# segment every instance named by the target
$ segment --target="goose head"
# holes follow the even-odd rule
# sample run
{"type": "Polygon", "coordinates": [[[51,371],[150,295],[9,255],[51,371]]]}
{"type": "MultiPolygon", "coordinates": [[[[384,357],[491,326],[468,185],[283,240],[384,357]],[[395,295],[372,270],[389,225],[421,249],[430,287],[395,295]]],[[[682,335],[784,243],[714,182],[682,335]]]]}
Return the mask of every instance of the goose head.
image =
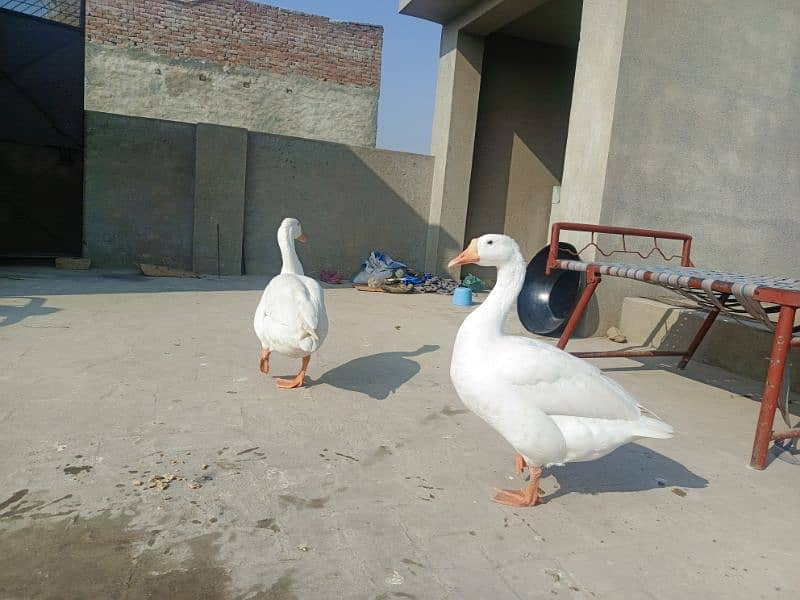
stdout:
{"type": "Polygon", "coordinates": [[[289,239],[296,240],[302,242],[306,242],[307,238],[303,232],[299,221],[295,218],[285,218],[280,225],[279,231],[283,232],[288,235],[289,239]]]}
{"type": "Polygon", "coordinates": [[[486,234],[477,238],[472,239],[467,248],[448,263],[448,268],[469,264],[475,264],[486,267],[501,267],[513,261],[521,256],[518,245],[511,237],[500,234],[486,234]]]}

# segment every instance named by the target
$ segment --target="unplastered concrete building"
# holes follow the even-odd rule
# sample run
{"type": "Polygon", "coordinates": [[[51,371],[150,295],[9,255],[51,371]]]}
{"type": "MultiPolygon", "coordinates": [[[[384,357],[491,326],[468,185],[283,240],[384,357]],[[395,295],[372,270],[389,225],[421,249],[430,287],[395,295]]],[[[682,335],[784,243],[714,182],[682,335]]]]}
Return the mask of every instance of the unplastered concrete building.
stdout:
{"type": "Polygon", "coordinates": [[[86,0],[86,68],[85,110],[194,123],[208,123],[238,127],[254,131],[368,146],[375,146],[383,29],[379,26],[338,21],[243,0],[150,0],[141,3],[128,0],[86,0]]]}
{"type": "MultiPolygon", "coordinates": [[[[468,238],[489,231],[504,231],[517,238],[528,257],[547,243],[549,223],[560,220],[683,231],[694,235],[693,256],[698,265],[738,271],[799,277],[800,169],[800,3],[795,1],[577,0],[401,0],[400,12],[443,24],[431,152],[435,157],[427,253],[427,268],[441,270],[468,238]]],[[[601,286],[599,327],[619,321],[623,296],[651,294],[657,289],[612,280],[601,286]]]]}

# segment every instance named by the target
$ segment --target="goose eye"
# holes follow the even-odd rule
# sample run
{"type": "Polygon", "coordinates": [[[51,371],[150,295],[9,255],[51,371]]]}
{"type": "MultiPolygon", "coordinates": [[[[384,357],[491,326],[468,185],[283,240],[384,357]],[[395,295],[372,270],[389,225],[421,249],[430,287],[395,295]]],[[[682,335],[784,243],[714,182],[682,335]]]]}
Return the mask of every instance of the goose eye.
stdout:
{"type": "Polygon", "coordinates": [[[493,240],[489,240],[487,243],[490,245],[494,244],[493,243],[493,240]]]}

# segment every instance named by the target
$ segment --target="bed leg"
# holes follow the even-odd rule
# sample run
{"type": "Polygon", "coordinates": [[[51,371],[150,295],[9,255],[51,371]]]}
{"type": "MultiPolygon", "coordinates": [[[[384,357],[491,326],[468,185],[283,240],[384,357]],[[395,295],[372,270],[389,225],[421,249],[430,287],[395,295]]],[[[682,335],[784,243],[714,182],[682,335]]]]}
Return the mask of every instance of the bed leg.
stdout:
{"type": "Polygon", "coordinates": [[[577,327],[595,291],[601,280],[601,276],[596,270],[587,271],[587,284],[578,302],[563,331],[557,344],[558,348],[563,350],[577,327]]]}
{"type": "Polygon", "coordinates": [[[750,466],[760,470],[765,468],[767,454],[773,430],[773,424],[778,398],[781,392],[786,360],[791,343],[796,307],[781,306],[778,321],[773,338],[773,343],[753,447],[750,466]]]}

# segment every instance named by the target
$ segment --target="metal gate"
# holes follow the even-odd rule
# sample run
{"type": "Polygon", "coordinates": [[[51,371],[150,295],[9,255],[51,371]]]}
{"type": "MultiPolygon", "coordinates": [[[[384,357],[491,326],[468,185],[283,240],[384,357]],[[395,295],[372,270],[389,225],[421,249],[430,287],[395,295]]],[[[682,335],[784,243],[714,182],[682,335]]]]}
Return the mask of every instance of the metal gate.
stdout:
{"type": "Polygon", "coordinates": [[[84,0],[0,0],[0,8],[76,27],[83,28],[84,11],[84,0]]]}
{"type": "Polygon", "coordinates": [[[83,185],[83,151],[84,0],[0,0],[0,151],[0,257],[44,257],[81,254],[83,185]]]}

